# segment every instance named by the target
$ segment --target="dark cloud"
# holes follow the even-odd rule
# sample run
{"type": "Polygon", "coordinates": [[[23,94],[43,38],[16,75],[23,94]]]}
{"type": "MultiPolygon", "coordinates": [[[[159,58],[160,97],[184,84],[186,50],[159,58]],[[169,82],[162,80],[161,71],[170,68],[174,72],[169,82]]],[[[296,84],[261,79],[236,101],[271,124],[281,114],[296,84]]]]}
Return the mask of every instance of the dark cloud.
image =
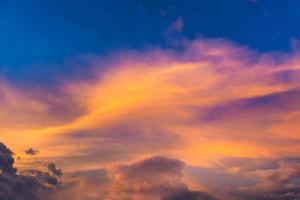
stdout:
{"type": "Polygon", "coordinates": [[[13,152],[9,149],[2,143],[0,143],[0,169],[3,174],[14,174],[16,173],[16,169],[13,166],[14,163],[13,152]]]}
{"type": "Polygon", "coordinates": [[[243,191],[243,188],[237,191],[235,189],[233,192],[232,190],[230,195],[235,197],[235,199],[244,200],[299,200],[300,198],[300,187],[290,186],[286,186],[288,187],[278,188],[277,189],[270,191],[258,191],[254,190],[250,191],[243,191]]]}
{"type": "Polygon", "coordinates": [[[227,120],[232,119],[234,120],[243,118],[247,119],[251,116],[254,116],[259,119],[264,118],[261,121],[265,122],[274,115],[278,115],[293,110],[299,110],[300,106],[299,102],[300,98],[299,99],[300,90],[293,90],[295,89],[266,95],[257,97],[246,98],[224,103],[211,108],[207,109],[201,119],[202,121],[209,122],[214,122],[227,120]]]}
{"type": "Polygon", "coordinates": [[[40,170],[30,169],[31,170],[26,170],[21,172],[22,175],[27,176],[35,177],[39,182],[50,187],[58,185],[59,183],[58,179],[55,177],[50,175],[50,173],[41,171],[40,170]]]}
{"type": "Polygon", "coordinates": [[[25,150],[25,154],[33,156],[38,154],[39,152],[39,151],[32,148],[29,148],[25,150]]]}
{"type": "Polygon", "coordinates": [[[38,193],[42,190],[42,186],[41,185],[34,177],[28,176],[22,176],[12,175],[12,176],[5,174],[0,174],[0,199],[3,200],[37,200],[38,198],[38,193]]]}
{"type": "Polygon", "coordinates": [[[61,182],[57,178],[53,176],[49,173],[38,170],[32,169],[21,171],[17,173],[17,169],[14,167],[14,163],[13,152],[2,143],[0,143],[0,196],[1,200],[43,200],[47,199],[50,194],[62,187],[61,182]]]}
{"type": "Polygon", "coordinates": [[[50,163],[49,162],[48,167],[49,172],[56,176],[61,176],[62,174],[62,170],[57,168],[55,164],[54,163],[50,163]]]}
{"type": "Polygon", "coordinates": [[[293,83],[298,81],[300,76],[300,70],[298,69],[295,69],[291,70],[287,70],[276,72],[272,75],[273,80],[274,84],[276,82],[280,82],[286,84],[293,83]]]}
{"type": "Polygon", "coordinates": [[[164,200],[217,200],[216,198],[209,194],[204,192],[196,191],[191,191],[187,189],[184,189],[177,191],[173,194],[163,199],[164,200]]]}

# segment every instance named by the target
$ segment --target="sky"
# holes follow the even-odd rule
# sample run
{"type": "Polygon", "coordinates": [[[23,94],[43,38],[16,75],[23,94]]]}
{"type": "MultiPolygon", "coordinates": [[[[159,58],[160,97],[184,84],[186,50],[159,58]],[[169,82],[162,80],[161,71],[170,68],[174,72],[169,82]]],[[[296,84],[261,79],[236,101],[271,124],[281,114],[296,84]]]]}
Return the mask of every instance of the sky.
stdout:
{"type": "Polygon", "coordinates": [[[300,2],[296,0],[283,1],[277,0],[121,0],[49,0],[39,1],[1,0],[0,5],[0,194],[0,200],[59,200],[67,198],[77,200],[292,200],[300,199],[300,138],[299,134],[300,106],[300,35],[299,16],[300,2]]]}

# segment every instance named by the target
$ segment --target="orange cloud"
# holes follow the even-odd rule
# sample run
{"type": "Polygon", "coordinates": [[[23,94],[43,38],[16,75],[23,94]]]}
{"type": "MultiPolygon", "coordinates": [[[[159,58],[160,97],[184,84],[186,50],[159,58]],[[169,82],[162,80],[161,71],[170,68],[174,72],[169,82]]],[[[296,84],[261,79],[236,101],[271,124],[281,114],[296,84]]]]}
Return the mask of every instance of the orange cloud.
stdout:
{"type": "Polygon", "coordinates": [[[75,164],[80,164],[86,168],[95,168],[113,161],[157,154],[175,156],[189,164],[207,166],[224,157],[270,157],[299,154],[297,130],[297,124],[299,104],[292,99],[299,98],[299,58],[293,54],[261,54],[222,40],[200,40],[189,43],[182,53],[156,49],[143,52],[127,52],[115,57],[104,69],[95,72],[98,78],[84,81],[68,81],[58,89],[60,92],[48,94],[44,91],[23,91],[7,84],[2,85],[1,90],[2,95],[0,117],[2,126],[1,135],[4,141],[11,146],[15,146],[19,155],[30,146],[41,150],[39,157],[55,159],[72,169],[75,164]],[[287,145],[278,145],[280,142],[287,145]]]}

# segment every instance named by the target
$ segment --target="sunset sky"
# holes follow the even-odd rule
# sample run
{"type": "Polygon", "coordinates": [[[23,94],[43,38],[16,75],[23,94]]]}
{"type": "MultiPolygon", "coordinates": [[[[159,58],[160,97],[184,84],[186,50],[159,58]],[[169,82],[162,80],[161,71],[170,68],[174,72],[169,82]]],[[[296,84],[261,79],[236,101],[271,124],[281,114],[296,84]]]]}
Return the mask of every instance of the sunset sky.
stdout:
{"type": "Polygon", "coordinates": [[[261,0],[99,0],[1,0],[0,6],[0,200],[123,200],[300,200],[300,192],[300,0],[261,0]]]}

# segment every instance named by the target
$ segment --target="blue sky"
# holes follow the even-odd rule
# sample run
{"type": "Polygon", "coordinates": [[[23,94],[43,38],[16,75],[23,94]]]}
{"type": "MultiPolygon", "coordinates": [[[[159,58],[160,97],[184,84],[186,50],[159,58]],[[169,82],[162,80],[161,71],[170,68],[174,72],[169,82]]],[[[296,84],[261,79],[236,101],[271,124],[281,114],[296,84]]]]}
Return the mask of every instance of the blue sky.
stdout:
{"type": "Polygon", "coordinates": [[[35,78],[37,73],[52,70],[56,73],[65,70],[60,68],[50,68],[45,69],[45,65],[62,63],[67,59],[83,54],[103,54],[124,49],[136,49],[143,48],[148,45],[153,45],[165,48],[170,46],[170,40],[185,37],[192,40],[199,37],[210,38],[224,38],[260,51],[290,51],[290,39],[300,37],[299,16],[300,2],[296,0],[283,1],[279,0],[232,0],[228,1],[218,0],[190,0],[186,1],[172,0],[155,1],[151,0],[129,0],[123,1],[113,0],[109,1],[97,0],[88,0],[84,1],[76,0],[46,0],[42,1],[32,0],[23,1],[19,0],[3,0],[0,4],[0,70],[10,78],[19,81],[35,78]],[[170,25],[180,17],[184,21],[184,28],[178,33],[169,33],[170,25]]]}

